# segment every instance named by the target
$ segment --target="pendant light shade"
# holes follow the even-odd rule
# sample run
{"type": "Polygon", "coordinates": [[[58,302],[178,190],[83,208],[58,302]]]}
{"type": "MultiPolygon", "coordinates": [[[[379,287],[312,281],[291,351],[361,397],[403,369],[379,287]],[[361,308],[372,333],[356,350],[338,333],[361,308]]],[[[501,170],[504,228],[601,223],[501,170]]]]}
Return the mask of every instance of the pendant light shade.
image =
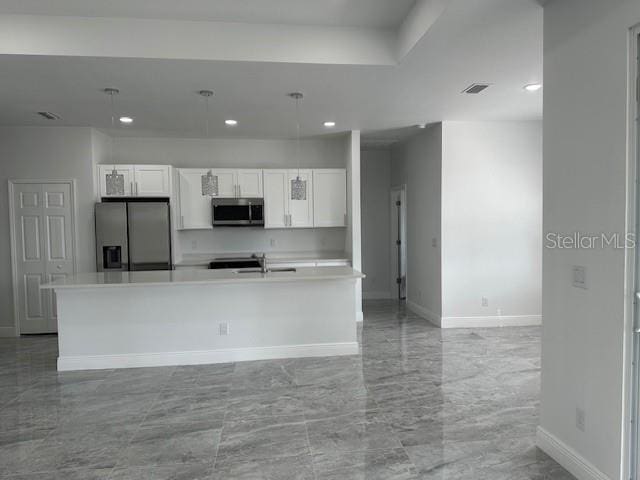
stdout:
{"type": "Polygon", "coordinates": [[[291,180],[291,186],[290,188],[292,200],[307,200],[307,181],[301,179],[300,174],[300,125],[299,106],[299,102],[303,97],[303,93],[295,92],[288,95],[295,100],[296,104],[296,152],[298,171],[296,178],[291,180]]]}
{"type": "Polygon", "coordinates": [[[214,175],[210,169],[206,175],[201,176],[201,187],[203,196],[212,196],[210,197],[218,196],[219,192],[218,183],[218,176],[214,175]]]}
{"type": "MultiPolygon", "coordinates": [[[[212,170],[209,170],[206,175],[201,175],[201,190],[202,196],[206,196],[215,197],[219,195],[218,175],[213,175],[212,170]]],[[[205,124],[206,138],[209,139],[209,99],[213,96],[213,92],[210,90],[202,90],[197,93],[206,99],[206,103],[205,124]]]]}
{"type": "MultiPolygon", "coordinates": [[[[119,174],[116,168],[114,167],[111,173],[106,174],[105,182],[106,188],[106,196],[125,196],[124,178],[124,174],[119,174]]],[[[106,88],[102,91],[110,97],[111,121],[112,130],[115,126],[115,112],[114,97],[119,94],[119,90],[115,88],[106,88]]],[[[110,152],[111,162],[114,163],[113,146],[113,131],[110,144],[110,152]]]]}

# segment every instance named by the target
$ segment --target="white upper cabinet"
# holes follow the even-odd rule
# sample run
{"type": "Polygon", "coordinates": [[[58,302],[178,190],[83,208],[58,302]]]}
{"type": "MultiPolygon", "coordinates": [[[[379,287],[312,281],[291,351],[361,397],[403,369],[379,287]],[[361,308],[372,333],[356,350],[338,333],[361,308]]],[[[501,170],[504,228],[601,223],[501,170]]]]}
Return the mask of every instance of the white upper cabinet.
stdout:
{"type": "Polygon", "coordinates": [[[302,180],[307,182],[307,194],[304,200],[291,200],[291,183],[298,175],[298,170],[264,170],[263,176],[264,180],[265,228],[308,228],[313,227],[313,179],[312,170],[303,169],[299,172],[302,180]]]}
{"type": "Polygon", "coordinates": [[[217,176],[218,182],[218,198],[232,198],[237,197],[237,170],[231,169],[211,169],[212,175],[217,176]]]}
{"type": "Polygon", "coordinates": [[[134,168],[134,177],[135,195],[145,197],[165,197],[170,195],[170,167],[165,165],[136,165],[134,168]]]}
{"type": "Polygon", "coordinates": [[[100,165],[98,169],[99,175],[100,193],[101,197],[129,197],[133,196],[150,197],[169,197],[171,194],[171,167],[166,165],[100,165]],[[107,175],[110,175],[115,169],[118,174],[124,175],[124,191],[119,193],[107,192],[107,175]]]}
{"type": "Polygon", "coordinates": [[[264,206],[265,228],[287,228],[289,210],[287,192],[287,188],[288,170],[264,170],[263,174],[264,192],[264,206]]]}
{"type": "Polygon", "coordinates": [[[178,169],[178,182],[179,212],[177,220],[177,228],[182,230],[191,229],[212,229],[212,214],[211,197],[202,194],[202,187],[201,178],[208,173],[208,169],[178,169]]]}
{"type": "Polygon", "coordinates": [[[237,176],[238,196],[242,198],[263,198],[263,179],[262,170],[258,169],[242,169],[237,171],[237,176]]]}
{"type": "Polygon", "coordinates": [[[346,226],[347,203],[346,186],[346,170],[342,169],[315,169],[313,172],[313,189],[314,227],[341,227],[346,226]]]}
{"type": "Polygon", "coordinates": [[[263,198],[262,170],[258,169],[211,169],[213,175],[218,177],[219,198],[263,198]]]}
{"type": "Polygon", "coordinates": [[[289,170],[287,183],[288,191],[287,195],[289,203],[289,227],[294,228],[308,228],[314,226],[313,197],[314,186],[312,170],[307,169],[301,170],[289,170]],[[296,179],[299,174],[302,181],[306,182],[306,198],[299,200],[295,200],[291,199],[291,182],[296,179]]]}
{"type": "Polygon", "coordinates": [[[100,197],[129,197],[134,195],[134,165],[99,165],[98,170],[100,193],[100,197]],[[108,194],[107,189],[107,175],[111,175],[113,173],[114,169],[118,175],[123,175],[124,179],[124,191],[120,194],[116,194],[114,193],[108,194]]]}

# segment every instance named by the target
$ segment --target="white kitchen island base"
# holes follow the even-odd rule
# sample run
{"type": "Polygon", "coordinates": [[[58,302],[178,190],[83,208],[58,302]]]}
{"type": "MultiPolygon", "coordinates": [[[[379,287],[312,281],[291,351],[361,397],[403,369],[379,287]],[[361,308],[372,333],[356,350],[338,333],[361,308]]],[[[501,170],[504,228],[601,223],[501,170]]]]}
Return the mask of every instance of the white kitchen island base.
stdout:
{"type": "Polygon", "coordinates": [[[201,364],[297,357],[349,355],[358,353],[355,295],[355,281],[363,276],[349,267],[324,267],[320,268],[300,268],[297,272],[254,274],[207,271],[139,272],[108,274],[81,274],[43,288],[54,288],[57,296],[59,343],[58,371],[201,364]]]}

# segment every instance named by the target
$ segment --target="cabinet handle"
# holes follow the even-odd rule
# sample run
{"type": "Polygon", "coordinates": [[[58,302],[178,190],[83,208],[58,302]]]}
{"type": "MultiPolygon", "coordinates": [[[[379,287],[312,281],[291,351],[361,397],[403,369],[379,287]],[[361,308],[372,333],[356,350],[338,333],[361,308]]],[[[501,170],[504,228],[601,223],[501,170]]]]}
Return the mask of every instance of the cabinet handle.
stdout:
{"type": "Polygon", "coordinates": [[[136,180],[135,184],[136,196],[138,196],[138,183],[136,180]]]}
{"type": "Polygon", "coordinates": [[[239,185],[237,186],[238,190],[238,197],[241,197],[241,185],[239,185]]]}

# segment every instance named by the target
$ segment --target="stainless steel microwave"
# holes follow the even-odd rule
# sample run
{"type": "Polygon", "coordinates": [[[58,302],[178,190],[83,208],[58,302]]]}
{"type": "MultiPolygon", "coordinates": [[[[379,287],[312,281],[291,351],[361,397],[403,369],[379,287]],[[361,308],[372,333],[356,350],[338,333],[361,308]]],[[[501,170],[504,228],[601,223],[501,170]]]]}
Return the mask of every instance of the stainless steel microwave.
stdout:
{"type": "Polygon", "coordinates": [[[264,227],[264,200],[261,198],[214,198],[212,201],[212,217],[213,226],[246,227],[264,227]]]}

